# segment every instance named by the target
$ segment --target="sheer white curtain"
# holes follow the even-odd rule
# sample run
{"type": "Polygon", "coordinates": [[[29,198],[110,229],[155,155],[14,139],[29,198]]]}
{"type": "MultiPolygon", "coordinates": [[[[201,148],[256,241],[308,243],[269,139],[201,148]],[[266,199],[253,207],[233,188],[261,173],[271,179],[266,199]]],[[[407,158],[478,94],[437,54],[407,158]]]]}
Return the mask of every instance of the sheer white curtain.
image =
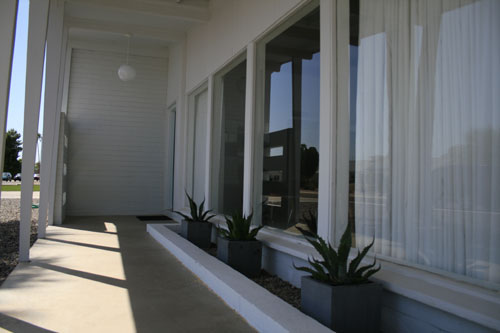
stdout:
{"type": "Polygon", "coordinates": [[[463,0],[360,0],[359,38],[355,117],[355,148],[354,213],[357,247],[364,246],[376,237],[375,252],[407,261],[441,269],[495,283],[500,283],[500,0],[463,0]]]}

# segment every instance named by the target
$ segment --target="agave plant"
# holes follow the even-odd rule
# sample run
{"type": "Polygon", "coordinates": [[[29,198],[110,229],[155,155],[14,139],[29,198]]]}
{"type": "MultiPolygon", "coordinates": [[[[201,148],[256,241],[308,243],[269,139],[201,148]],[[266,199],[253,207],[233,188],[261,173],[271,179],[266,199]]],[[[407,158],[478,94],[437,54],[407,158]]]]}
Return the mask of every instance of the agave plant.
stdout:
{"type": "Polygon", "coordinates": [[[228,229],[218,228],[219,234],[223,237],[230,240],[243,241],[248,241],[255,240],[256,235],[262,227],[262,226],[251,228],[251,222],[253,215],[253,213],[246,217],[242,213],[236,212],[232,214],[231,218],[225,217],[228,229]]]}
{"type": "Polygon", "coordinates": [[[360,252],[359,249],[356,257],[348,264],[348,258],[352,243],[350,226],[349,223],[341,239],[337,252],[332,246],[319,236],[311,232],[298,228],[305,237],[308,242],[315,248],[322,258],[322,260],[313,259],[309,258],[308,261],[311,267],[294,267],[299,270],[311,273],[313,279],[332,285],[362,284],[369,282],[368,278],[380,270],[381,267],[375,268],[376,263],[376,259],[369,265],[359,267],[360,263],[374,244],[374,240],[360,252]]]}
{"type": "Polygon", "coordinates": [[[193,199],[193,198],[189,196],[186,191],[186,195],[189,201],[190,207],[190,214],[191,216],[186,215],[178,211],[173,211],[176,213],[182,216],[186,221],[191,222],[209,222],[209,220],[215,216],[217,216],[215,214],[209,215],[211,211],[211,210],[204,211],[204,206],[205,200],[202,201],[199,207],[193,199]]]}

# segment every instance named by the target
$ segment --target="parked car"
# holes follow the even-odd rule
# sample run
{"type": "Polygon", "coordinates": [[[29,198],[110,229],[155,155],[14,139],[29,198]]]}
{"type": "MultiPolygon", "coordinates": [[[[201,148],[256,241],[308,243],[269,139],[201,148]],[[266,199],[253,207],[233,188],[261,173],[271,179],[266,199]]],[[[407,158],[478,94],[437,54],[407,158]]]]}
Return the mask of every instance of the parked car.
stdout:
{"type": "Polygon", "coordinates": [[[40,179],[40,174],[34,174],[34,179],[35,181],[39,181],[40,179]]]}
{"type": "Polygon", "coordinates": [[[17,173],[13,178],[14,181],[21,181],[21,174],[19,173],[17,173]]]}
{"type": "Polygon", "coordinates": [[[5,181],[10,181],[12,180],[12,176],[10,172],[3,172],[2,175],[2,180],[5,181]]]}

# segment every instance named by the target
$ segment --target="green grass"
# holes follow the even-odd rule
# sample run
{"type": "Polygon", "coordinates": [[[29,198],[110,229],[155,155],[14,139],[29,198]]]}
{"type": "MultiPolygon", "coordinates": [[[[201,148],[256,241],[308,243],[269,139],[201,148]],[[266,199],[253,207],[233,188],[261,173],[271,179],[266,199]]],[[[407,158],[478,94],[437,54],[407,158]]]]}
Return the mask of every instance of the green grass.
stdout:
{"type": "MultiPolygon", "coordinates": [[[[19,184],[15,185],[2,185],[1,191],[20,191],[21,189],[21,185],[19,184]]],[[[34,185],[33,187],[33,191],[40,191],[40,185],[34,185]]]]}

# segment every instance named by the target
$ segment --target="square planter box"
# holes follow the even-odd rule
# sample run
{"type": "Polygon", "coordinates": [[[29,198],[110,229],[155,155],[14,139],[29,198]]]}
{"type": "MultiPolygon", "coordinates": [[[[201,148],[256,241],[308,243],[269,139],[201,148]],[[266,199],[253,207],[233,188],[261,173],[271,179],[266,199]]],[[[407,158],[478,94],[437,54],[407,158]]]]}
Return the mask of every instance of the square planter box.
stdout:
{"type": "Polygon", "coordinates": [[[201,248],[209,248],[211,243],[211,236],[212,224],[205,222],[200,222],[181,220],[181,236],[201,248]]]}
{"type": "Polygon", "coordinates": [[[382,286],[377,283],[370,283],[358,285],[346,285],[334,286],[322,283],[313,279],[309,276],[304,276],[301,281],[301,310],[321,323],[337,332],[379,332],[380,322],[382,286]]]}
{"type": "Polygon", "coordinates": [[[262,244],[258,241],[235,241],[226,239],[222,237],[218,237],[217,244],[217,258],[248,277],[252,277],[260,275],[262,255],[262,244]]]}

